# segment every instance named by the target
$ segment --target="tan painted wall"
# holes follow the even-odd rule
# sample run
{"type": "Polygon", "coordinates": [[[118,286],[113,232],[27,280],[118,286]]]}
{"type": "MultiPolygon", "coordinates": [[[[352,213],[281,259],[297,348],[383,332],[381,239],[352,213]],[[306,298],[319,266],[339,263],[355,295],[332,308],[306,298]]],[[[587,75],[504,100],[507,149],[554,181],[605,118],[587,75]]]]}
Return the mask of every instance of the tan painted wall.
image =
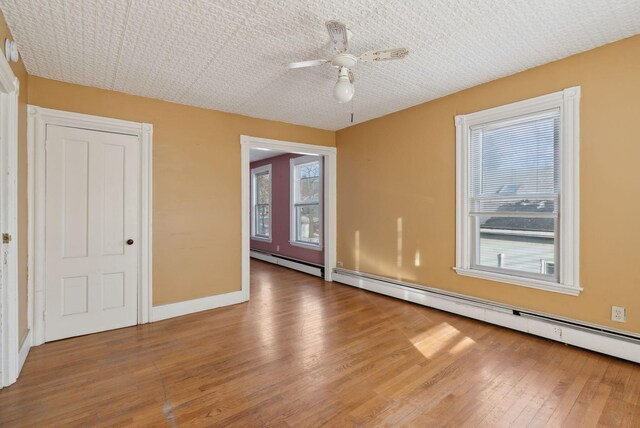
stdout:
{"type": "MultiPolygon", "coordinates": [[[[640,146],[635,124],[640,114],[640,35],[610,45],[461,92],[334,133],[326,131],[185,106],[29,76],[28,98],[30,103],[51,108],[154,123],[154,305],[158,305],[236,290],[240,283],[240,133],[338,147],[338,257],[345,267],[434,286],[439,288],[637,332],[640,331],[640,257],[635,245],[640,239],[640,223],[636,218],[640,209],[640,170],[634,166],[640,156],[640,146]],[[582,284],[586,289],[578,298],[457,276],[451,269],[455,258],[455,143],[454,114],[463,114],[555,91],[574,85],[582,85],[582,204],[582,284]],[[608,321],[611,304],[624,305],[628,310],[627,325],[608,321]],[[621,205],[620,198],[635,194],[621,205]]],[[[19,173],[20,205],[20,330],[26,331],[26,73],[21,63],[11,65],[21,81],[19,173]]],[[[4,19],[0,19],[0,37],[8,34],[4,19]]]]}
{"type": "Polygon", "coordinates": [[[316,129],[192,107],[104,90],[63,83],[30,76],[29,85],[29,103],[44,107],[154,124],[153,177],[153,298],[154,306],[239,290],[241,282],[241,212],[240,135],[244,134],[276,139],[328,146],[335,145],[335,132],[316,129]]]}
{"type": "Polygon", "coordinates": [[[456,292],[640,333],[640,167],[640,137],[638,125],[640,118],[640,35],[631,38],[467,90],[337,132],[338,163],[338,259],[348,268],[405,280],[456,292]],[[451,270],[455,263],[455,137],[454,116],[501,105],[560,90],[575,85],[582,85],[581,125],[581,281],[585,291],[578,297],[567,296],[510,285],[458,276],[451,270]],[[612,304],[627,306],[627,324],[610,322],[610,308],[612,304]]]}
{"type": "MultiPolygon", "coordinates": [[[[27,112],[28,75],[21,59],[16,63],[10,63],[13,71],[20,82],[18,140],[18,247],[19,317],[19,335],[21,343],[27,332],[28,325],[27,320],[27,238],[28,225],[27,221],[28,217],[27,208],[27,112]]],[[[0,12],[0,41],[2,45],[1,54],[4,55],[4,38],[13,38],[7,26],[2,12],[0,12]]]]}

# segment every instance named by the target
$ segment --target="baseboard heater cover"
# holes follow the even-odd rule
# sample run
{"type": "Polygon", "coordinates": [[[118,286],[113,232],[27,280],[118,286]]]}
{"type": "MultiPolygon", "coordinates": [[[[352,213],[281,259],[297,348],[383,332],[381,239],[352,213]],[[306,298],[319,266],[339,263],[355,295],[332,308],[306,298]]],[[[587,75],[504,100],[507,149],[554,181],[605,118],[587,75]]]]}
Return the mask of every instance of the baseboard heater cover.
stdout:
{"type": "Polygon", "coordinates": [[[449,312],[564,343],[635,362],[640,364],[640,336],[630,332],[618,331],[602,326],[556,317],[552,315],[536,312],[449,292],[442,290],[369,274],[339,268],[334,270],[333,280],[348,285],[429,307],[449,312]]]}
{"type": "Polygon", "coordinates": [[[320,277],[324,277],[324,268],[299,260],[285,257],[266,252],[251,250],[250,253],[250,257],[267,262],[271,263],[320,277]]]}

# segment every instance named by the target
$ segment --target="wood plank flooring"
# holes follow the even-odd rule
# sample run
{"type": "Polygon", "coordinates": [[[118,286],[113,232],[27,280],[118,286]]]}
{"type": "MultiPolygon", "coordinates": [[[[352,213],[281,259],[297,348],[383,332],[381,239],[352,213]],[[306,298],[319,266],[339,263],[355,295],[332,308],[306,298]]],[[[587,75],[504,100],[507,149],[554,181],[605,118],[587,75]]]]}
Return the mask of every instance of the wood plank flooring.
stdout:
{"type": "Polygon", "coordinates": [[[150,324],[49,343],[32,349],[18,383],[0,391],[0,426],[287,426],[296,427],[323,426],[640,426],[640,366],[635,364],[341,285],[259,261],[252,261],[251,302],[150,324]]]}

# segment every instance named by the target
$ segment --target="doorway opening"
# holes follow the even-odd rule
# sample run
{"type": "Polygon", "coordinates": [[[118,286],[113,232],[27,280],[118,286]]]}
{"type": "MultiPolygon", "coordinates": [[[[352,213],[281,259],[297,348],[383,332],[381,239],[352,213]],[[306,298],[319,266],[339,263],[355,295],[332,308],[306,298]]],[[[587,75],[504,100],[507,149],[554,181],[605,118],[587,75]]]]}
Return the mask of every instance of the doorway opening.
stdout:
{"type": "Polygon", "coordinates": [[[253,258],[322,277],[327,281],[332,281],[332,272],[335,267],[336,220],[336,149],[332,147],[317,146],[241,135],[242,157],[242,288],[245,299],[249,300],[250,259],[253,258]]]}

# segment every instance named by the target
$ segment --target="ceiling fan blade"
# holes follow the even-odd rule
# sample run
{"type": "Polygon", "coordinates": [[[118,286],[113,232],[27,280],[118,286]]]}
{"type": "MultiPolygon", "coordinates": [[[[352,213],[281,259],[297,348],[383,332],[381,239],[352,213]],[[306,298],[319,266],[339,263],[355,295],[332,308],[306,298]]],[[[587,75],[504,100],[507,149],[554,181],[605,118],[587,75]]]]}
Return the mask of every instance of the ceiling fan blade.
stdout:
{"type": "Polygon", "coordinates": [[[347,52],[349,46],[348,41],[349,37],[347,28],[345,24],[338,21],[331,21],[327,21],[325,24],[331,40],[330,46],[338,52],[341,53],[347,52]]]}
{"type": "Polygon", "coordinates": [[[396,48],[392,49],[373,51],[369,51],[364,53],[359,57],[359,61],[362,62],[379,61],[386,60],[401,59],[407,56],[410,52],[405,48],[396,48]]]}
{"type": "Polygon", "coordinates": [[[309,67],[318,66],[324,64],[328,62],[328,60],[321,59],[319,60],[312,60],[290,63],[284,65],[288,69],[292,69],[309,67]]]}

